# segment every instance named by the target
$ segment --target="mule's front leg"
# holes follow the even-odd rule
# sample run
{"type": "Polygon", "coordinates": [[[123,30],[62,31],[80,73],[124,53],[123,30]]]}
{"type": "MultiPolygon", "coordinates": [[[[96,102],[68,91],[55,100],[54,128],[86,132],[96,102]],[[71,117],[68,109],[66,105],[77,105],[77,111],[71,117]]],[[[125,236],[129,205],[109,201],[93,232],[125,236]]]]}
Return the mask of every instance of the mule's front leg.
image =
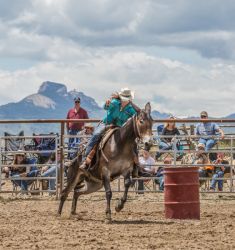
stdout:
{"type": "Polygon", "coordinates": [[[112,197],[112,193],[110,183],[110,178],[106,176],[106,177],[103,178],[104,186],[106,194],[106,199],[107,203],[106,210],[106,222],[109,223],[111,222],[111,210],[110,205],[112,197]]]}
{"type": "Polygon", "coordinates": [[[129,188],[131,184],[130,173],[128,173],[124,178],[124,180],[125,190],[122,198],[118,200],[118,201],[115,208],[116,212],[120,212],[122,210],[127,199],[127,196],[129,188]]]}

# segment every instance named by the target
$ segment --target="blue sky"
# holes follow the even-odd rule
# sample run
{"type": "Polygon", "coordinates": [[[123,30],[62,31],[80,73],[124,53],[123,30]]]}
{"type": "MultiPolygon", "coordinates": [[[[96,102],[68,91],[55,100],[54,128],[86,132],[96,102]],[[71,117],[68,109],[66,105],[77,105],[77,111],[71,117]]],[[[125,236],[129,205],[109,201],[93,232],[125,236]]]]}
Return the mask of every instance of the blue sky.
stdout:
{"type": "Polygon", "coordinates": [[[0,0],[0,105],[5,103],[18,101],[28,95],[36,92],[42,82],[47,80],[65,83],[69,90],[76,89],[95,98],[100,104],[115,90],[119,90],[123,87],[129,87],[135,91],[136,102],[140,105],[144,105],[146,101],[151,101],[153,108],[163,112],[169,112],[178,116],[196,115],[202,110],[207,110],[212,116],[224,116],[235,112],[235,63],[235,31],[235,0],[212,0],[208,1],[196,0],[133,0],[128,2],[123,0],[14,0],[10,1],[0,0]]]}

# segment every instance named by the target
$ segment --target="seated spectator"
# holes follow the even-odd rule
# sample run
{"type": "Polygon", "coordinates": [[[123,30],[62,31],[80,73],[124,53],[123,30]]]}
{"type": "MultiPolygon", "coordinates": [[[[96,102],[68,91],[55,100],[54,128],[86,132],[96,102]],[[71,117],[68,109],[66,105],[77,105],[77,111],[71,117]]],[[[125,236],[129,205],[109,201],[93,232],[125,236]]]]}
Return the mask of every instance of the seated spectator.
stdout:
{"type": "Polygon", "coordinates": [[[19,149],[14,158],[12,166],[4,169],[5,173],[8,173],[12,179],[12,182],[16,185],[20,187],[21,187],[21,192],[27,194],[28,189],[28,185],[29,185],[34,181],[32,180],[14,180],[14,178],[27,177],[35,177],[38,175],[39,171],[36,166],[31,166],[35,164],[35,159],[31,159],[27,158],[25,153],[20,150],[19,149]],[[16,166],[18,165],[24,165],[22,166],[16,166]]]}
{"type": "Polygon", "coordinates": [[[204,183],[207,181],[203,178],[207,178],[211,176],[214,170],[214,166],[212,164],[211,166],[211,161],[210,161],[208,153],[205,150],[205,144],[201,143],[200,142],[197,146],[197,150],[195,159],[194,163],[202,166],[199,167],[199,175],[200,181],[199,179],[200,185],[200,186],[204,183]]]}
{"type": "Polygon", "coordinates": [[[142,168],[142,170],[153,174],[155,173],[155,161],[153,157],[151,157],[149,150],[150,152],[150,146],[146,144],[144,150],[143,148],[142,153],[140,157],[139,158],[139,163],[142,168]]]}
{"type": "Polygon", "coordinates": [[[219,191],[223,191],[223,180],[217,180],[217,178],[222,178],[224,177],[224,173],[226,168],[224,165],[226,164],[226,165],[230,163],[228,161],[224,159],[224,154],[222,153],[217,153],[217,160],[212,163],[217,164],[220,166],[216,166],[215,169],[215,173],[212,178],[210,185],[210,190],[215,191],[216,187],[216,183],[218,183],[218,189],[219,191]]]}
{"type": "MultiPolygon", "coordinates": [[[[178,129],[175,124],[174,119],[176,119],[172,116],[168,119],[172,119],[174,121],[165,124],[165,125],[162,132],[162,136],[167,136],[166,138],[162,137],[160,138],[159,149],[162,150],[179,150],[179,140],[176,144],[176,148],[174,148],[174,138],[172,138],[176,135],[180,135],[180,133],[178,129]]],[[[156,156],[156,160],[164,153],[157,152],[156,156]]]]}
{"type": "MultiPolygon", "coordinates": [[[[159,191],[164,191],[164,167],[159,167],[156,173],[156,177],[157,177],[159,178],[155,180],[156,184],[159,184],[159,191]]],[[[172,159],[170,158],[165,158],[164,161],[164,166],[171,165],[172,163],[172,159]]]]}
{"type": "MultiPolygon", "coordinates": [[[[139,161],[140,167],[139,175],[143,177],[147,177],[152,176],[155,172],[155,161],[153,157],[151,157],[150,152],[150,146],[146,144],[144,149],[142,151],[142,156],[139,157],[139,161]]],[[[138,180],[138,193],[141,194],[144,192],[144,181],[142,180],[138,180]]]]}
{"type": "Polygon", "coordinates": [[[81,152],[86,146],[94,132],[94,127],[91,123],[87,123],[86,125],[85,123],[84,129],[78,133],[79,138],[77,138],[76,143],[72,144],[73,152],[70,152],[70,159],[74,159],[77,155],[77,151],[81,152]]]}
{"type": "MultiPolygon", "coordinates": [[[[49,166],[46,166],[42,167],[41,177],[56,177],[56,167],[57,169],[58,171],[58,166],[55,165],[51,166],[50,165],[51,164],[55,164],[56,162],[55,153],[53,153],[47,163],[48,165],[49,166]]],[[[48,182],[48,190],[50,191],[54,191],[56,188],[56,179],[49,179],[48,182]]],[[[52,194],[51,192],[50,194],[52,194]]]]}
{"type": "Polygon", "coordinates": [[[81,136],[79,139],[79,143],[82,144],[87,144],[89,141],[94,132],[94,126],[90,123],[86,123],[88,124],[85,124],[84,129],[80,132],[79,133],[80,137],[81,136]]]}
{"type": "Polygon", "coordinates": [[[215,123],[209,122],[207,122],[208,118],[208,114],[206,111],[202,111],[200,115],[201,119],[203,119],[203,121],[202,122],[197,124],[196,127],[196,135],[198,135],[200,136],[199,143],[203,143],[205,146],[205,151],[207,152],[216,144],[217,140],[214,138],[210,138],[210,136],[215,136],[217,132],[220,133],[222,140],[224,137],[224,133],[222,129],[215,123]]]}

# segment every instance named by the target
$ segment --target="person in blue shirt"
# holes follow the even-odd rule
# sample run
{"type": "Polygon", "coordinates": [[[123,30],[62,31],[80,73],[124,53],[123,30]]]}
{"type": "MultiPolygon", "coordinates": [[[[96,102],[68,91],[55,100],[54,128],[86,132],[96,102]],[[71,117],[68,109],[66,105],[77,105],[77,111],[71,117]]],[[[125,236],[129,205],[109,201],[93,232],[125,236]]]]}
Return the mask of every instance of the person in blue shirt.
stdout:
{"type": "Polygon", "coordinates": [[[220,133],[221,137],[221,139],[224,139],[224,133],[222,129],[215,123],[211,122],[207,122],[208,118],[208,114],[206,111],[202,111],[200,115],[202,120],[203,120],[202,122],[197,124],[196,127],[196,135],[200,135],[199,142],[205,145],[205,151],[208,152],[216,143],[216,139],[209,136],[214,136],[217,134],[215,133],[220,133]]]}
{"type": "Polygon", "coordinates": [[[85,162],[86,166],[83,163],[83,167],[90,166],[89,165],[95,153],[96,149],[95,147],[101,139],[106,129],[110,127],[122,127],[123,125],[126,121],[137,113],[136,106],[132,104],[133,97],[133,93],[130,89],[126,88],[123,88],[119,93],[115,93],[111,98],[105,102],[104,108],[107,112],[106,116],[98,127],[94,133],[94,134],[88,143],[85,154],[86,158],[85,162]]]}

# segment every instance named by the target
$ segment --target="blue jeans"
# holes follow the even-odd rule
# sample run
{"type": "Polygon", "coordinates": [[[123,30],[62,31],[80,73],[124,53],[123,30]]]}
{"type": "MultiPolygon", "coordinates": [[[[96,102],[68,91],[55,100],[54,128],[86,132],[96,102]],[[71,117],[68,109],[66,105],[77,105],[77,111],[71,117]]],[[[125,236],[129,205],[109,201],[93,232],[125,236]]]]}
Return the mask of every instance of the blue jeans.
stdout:
{"type": "MultiPolygon", "coordinates": [[[[174,146],[174,144],[169,142],[170,143],[163,142],[165,141],[160,141],[159,145],[159,149],[162,150],[179,150],[179,144],[176,144],[176,148],[174,146]]],[[[157,152],[156,154],[156,158],[158,158],[164,153],[162,152],[157,152]]]]}
{"type": "MultiPolygon", "coordinates": [[[[58,166],[53,166],[51,167],[40,176],[44,177],[56,177],[56,167],[58,166]]],[[[48,189],[51,190],[55,190],[56,179],[49,179],[48,182],[49,180],[49,184],[48,189]]]]}
{"type": "Polygon", "coordinates": [[[156,184],[159,184],[159,191],[164,191],[164,177],[163,170],[161,173],[157,173],[156,177],[160,178],[155,180],[156,184]]]}
{"type": "Polygon", "coordinates": [[[86,148],[85,155],[86,156],[90,153],[93,147],[100,141],[105,130],[105,126],[104,124],[100,124],[96,129],[93,135],[88,143],[86,148]]]}
{"type": "Polygon", "coordinates": [[[216,188],[216,184],[218,181],[218,190],[221,191],[222,191],[223,187],[223,180],[216,180],[216,178],[223,178],[224,176],[224,172],[220,170],[219,171],[215,171],[217,172],[213,175],[210,185],[210,188],[215,190],[216,188]]]}
{"type": "Polygon", "coordinates": [[[199,139],[199,143],[203,143],[205,146],[205,150],[206,152],[210,150],[216,143],[217,141],[213,139],[207,138],[209,139],[205,139],[201,138],[199,139]]]}
{"type": "MultiPolygon", "coordinates": [[[[74,150],[80,142],[80,138],[69,138],[68,149],[70,151],[72,151],[73,148],[74,150]]],[[[73,136],[77,135],[80,131],[81,130],[77,130],[69,129],[68,132],[69,135],[73,135],[73,136]]],[[[68,157],[69,159],[73,159],[75,157],[76,151],[76,149],[75,152],[70,152],[68,153],[68,157]]]]}
{"type": "MultiPolygon", "coordinates": [[[[28,189],[28,184],[29,186],[32,182],[33,183],[34,180],[12,180],[12,182],[16,185],[21,187],[21,191],[27,191],[28,189]]],[[[38,175],[39,171],[40,170],[31,170],[27,175],[27,177],[36,177],[38,175]]],[[[14,174],[13,172],[12,177],[13,178],[20,178],[20,174],[18,173],[14,174]]]]}

